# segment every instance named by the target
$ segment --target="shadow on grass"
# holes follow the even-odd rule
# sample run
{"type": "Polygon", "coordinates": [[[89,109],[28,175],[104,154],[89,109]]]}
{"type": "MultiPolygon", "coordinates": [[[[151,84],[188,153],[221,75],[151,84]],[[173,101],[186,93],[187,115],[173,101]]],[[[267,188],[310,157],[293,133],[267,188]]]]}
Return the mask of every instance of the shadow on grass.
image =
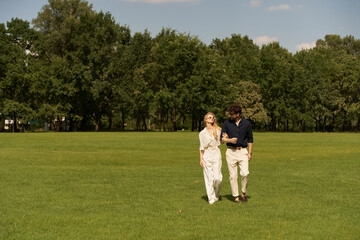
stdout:
{"type": "MultiPolygon", "coordinates": [[[[223,196],[230,201],[234,202],[234,200],[235,198],[230,194],[226,195],[223,196]]],[[[247,199],[250,199],[251,197],[252,196],[246,195],[247,199]]],[[[241,195],[240,197],[240,202],[241,200],[241,195]]]]}
{"type": "MultiPolygon", "coordinates": [[[[226,194],[228,195],[220,195],[219,200],[219,201],[223,201],[221,200],[226,199],[232,202],[234,202],[234,197],[230,194],[226,194]]],[[[208,202],[208,197],[205,195],[201,197],[204,201],[208,202]]],[[[247,199],[250,199],[251,197],[252,196],[248,196],[247,194],[247,199]]]]}

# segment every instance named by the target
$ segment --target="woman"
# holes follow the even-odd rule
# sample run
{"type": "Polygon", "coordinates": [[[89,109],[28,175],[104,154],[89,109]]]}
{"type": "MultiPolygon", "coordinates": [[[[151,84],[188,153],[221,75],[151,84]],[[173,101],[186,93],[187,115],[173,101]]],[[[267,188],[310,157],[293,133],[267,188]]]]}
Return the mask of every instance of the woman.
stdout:
{"type": "Polygon", "coordinates": [[[200,145],[200,164],[203,169],[206,190],[208,198],[209,203],[212,204],[219,200],[219,194],[221,186],[222,179],[221,168],[222,165],[221,152],[218,146],[220,145],[220,140],[221,128],[217,125],[215,115],[210,112],[204,116],[204,120],[205,128],[199,133],[200,145]]]}

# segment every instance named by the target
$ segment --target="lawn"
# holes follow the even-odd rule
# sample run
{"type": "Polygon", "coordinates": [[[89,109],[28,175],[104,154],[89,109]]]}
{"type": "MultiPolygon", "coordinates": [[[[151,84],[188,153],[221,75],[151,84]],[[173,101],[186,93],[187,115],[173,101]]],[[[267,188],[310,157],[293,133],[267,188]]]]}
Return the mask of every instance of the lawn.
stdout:
{"type": "Polygon", "coordinates": [[[248,204],[236,204],[232,200],[225,157],[225,146],[221,146],[223,157],[223,184],[221,201],[209,206],[207,202],[202,170],[199,164],[198,133],[185,132],[171,133],[120,132],[116,133],[42,133],[0,134],[0,239],[64,239],[68,240],[111,239],[283,239],[360,239],[360,134],[352,133],[254,133],[253,159],[250,164],[248,204]]]}

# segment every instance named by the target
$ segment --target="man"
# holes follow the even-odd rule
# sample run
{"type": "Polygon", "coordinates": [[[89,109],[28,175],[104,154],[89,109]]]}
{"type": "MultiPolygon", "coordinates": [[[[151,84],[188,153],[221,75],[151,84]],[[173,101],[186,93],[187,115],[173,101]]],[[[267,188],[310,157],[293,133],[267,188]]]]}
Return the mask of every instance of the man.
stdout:
{"type": "Polygon", "coordinates": [[[237,165],[240,169],[242,191],[241,195],[241,199],[243,203],[247,202],[246,192],[248,180],[249,168],[249,163],[252,157],[253,137],[251,125],[250,121],[247,120],[241,117],[241,107],[236,104],[229,106],[228,111],[229,115],[229,119],[224,122],[223,127],[221,133],[221,142],[227,144],[226,159],[228,167],[230,178],[229,176],[232,194],[236,203],[240,201],[239,197],[237,165]]]}

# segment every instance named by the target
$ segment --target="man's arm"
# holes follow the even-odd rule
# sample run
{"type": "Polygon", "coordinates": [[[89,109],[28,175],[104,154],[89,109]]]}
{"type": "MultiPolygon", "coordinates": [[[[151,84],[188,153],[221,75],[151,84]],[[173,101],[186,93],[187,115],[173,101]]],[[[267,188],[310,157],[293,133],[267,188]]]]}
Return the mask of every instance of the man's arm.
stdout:
{"type": "Polygon", "coordinates": [[[229,138],[228,133],[227,135],[228,129],[228,124],[227,126],[228,122],[226,120],[223,125],[223,127],[221,131],[221,135],[220,137],[221,143],[227,143],[236,144],[237,138],[229,138]]]}
{"type": "Polygon", "coordinates": [[[248,148],[248,160],[249,162],[252,158],[253,144],[253,136],[251,124],[250,124],[247,131],[248,148]]]}
{"type": "Polygon", "coordinates": [[[252,155],[253,143],[248,143],[248,160],[250,163],[251,158],[252,160],[252,155]]]}

